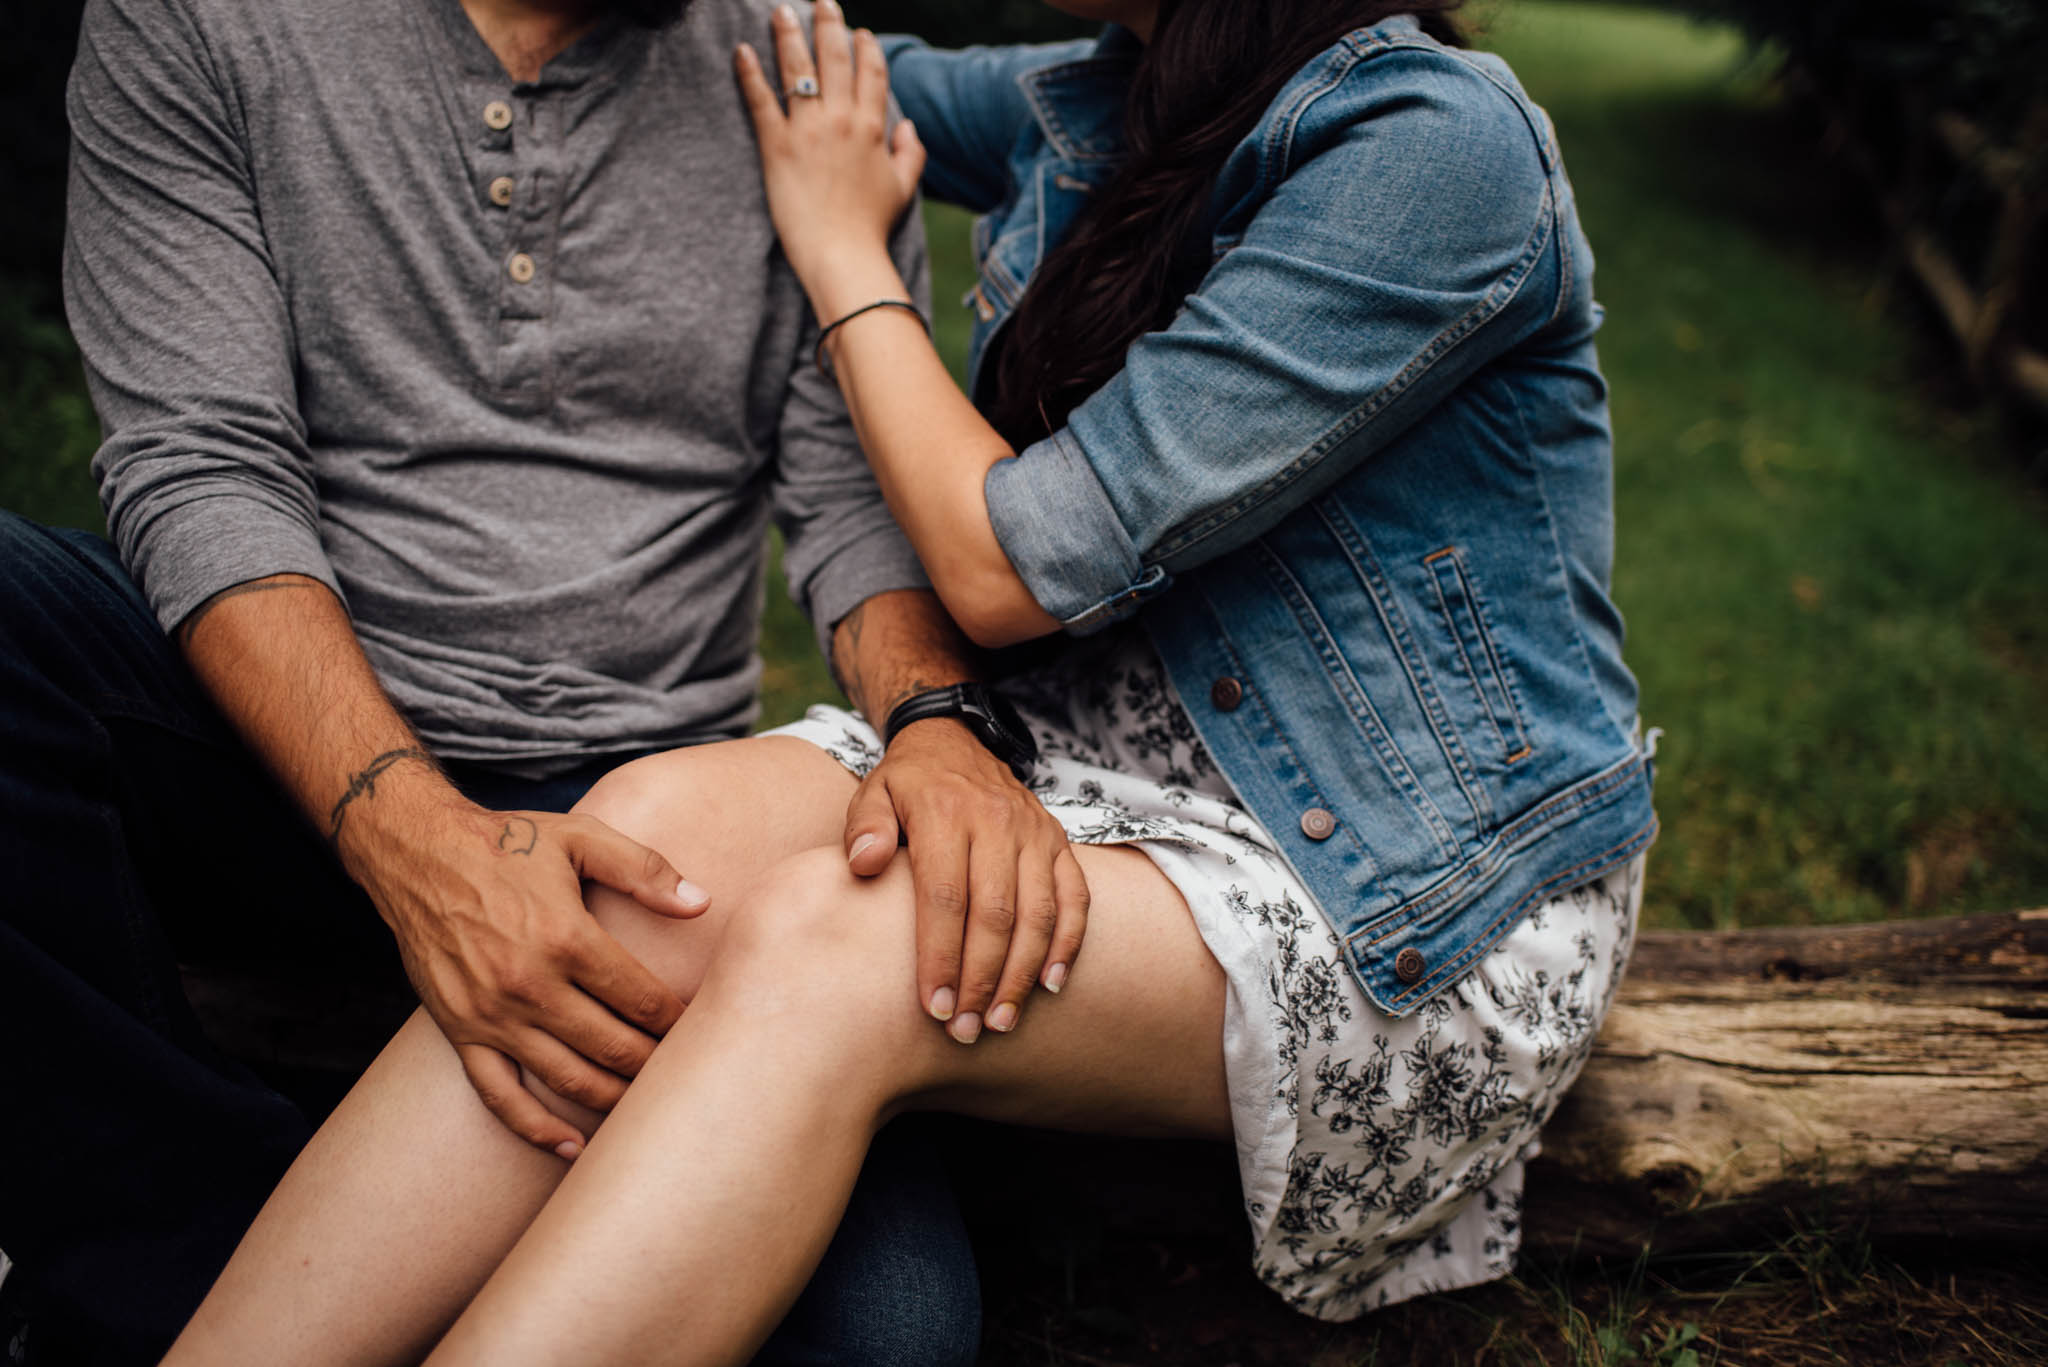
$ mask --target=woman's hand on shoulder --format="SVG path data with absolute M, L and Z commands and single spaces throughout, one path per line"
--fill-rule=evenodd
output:
M 789 260 L 816 299 L 825 278 L 840 264 L 865 267 L 877 251 L 886 254 L 890 233 L 914 199 L 926 156 L 908 120 L 889 130 L 889 70 L 878 40 L 868 30 L 850 33 L 837 0 L 818 0 L 814 13 L 815 57 L 794 9 L 784 3 L 774 15 L 776 55 L 783 98 L 778 98 L 761 56 L 748 44 L 737 49 L 734 66 L 757 131 L 771 214 Z

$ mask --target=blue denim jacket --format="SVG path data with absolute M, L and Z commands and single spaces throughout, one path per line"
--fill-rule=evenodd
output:
M 1216 763 L 1318 899 L 1367 995 L 1390 1015 L 1406 1015 L 1461 975 L 1532 906 L 1630 860 L 1654 839 L 1650 763 L 1637 739 L 1635 682 L 1621 660 L 1622 622 L 1611 600 L 1611 444 L 1604 383 L 1596 365 L 1592 262 L 1548 121 L 1497 58 L 1441 47 L 1405 16 L 1350 35 L 1301 70 L 1227 160 L 1212 198 L 1213 267 L 1170 327 L 1135 343 L 1122 373 L 1075 411 L 1066 429 L 992 469 L 986 486 L 991 517 L 1004 550 L 1042 605 L 1078 635 L 1136 615 Z M 889 43 L 895 94 L 932 153 L 926 192 L 979 211 L 974 374 L 1043 257 L 1119 163 L 1122 100 L 1138 47 L 1114 28 L 1100 42 L 942 53 L 903 39 Z

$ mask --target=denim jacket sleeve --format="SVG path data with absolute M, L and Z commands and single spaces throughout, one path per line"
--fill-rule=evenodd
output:
M 983 214 L 998 206 L 1009 192 L 1008 161 L 1019 132 L 1033 119 L 1032 110 L 1017 81 L 1022 74 L 1086 55 L 1094 45 L 1092 40 L 1060 44 L 981 47 L 952 51 L 934 49 L 912 36 L 883 37 L 894 96 L 928 150 L 929 159 L 922 186 L 925 195 Z
M 1395 46 L 1349 56 L 1345 69 L 1300 82 L 1223 172 L 1217 261 L 1172 325 L 1133 344 L 1123 371 L 1073 413 L 1067 428 L 992 469 L 985 485 L 992 524 L 1005 551 L 1042 606 L 1078 634 L 1126 617 L 1179 572 L 1253 540 L 1399 437 L 1475 372 L 1550 321 L 1562 298 L 1554 259 L 1558 227 L 1546 130 L 1473 59 L 1435 49 Z

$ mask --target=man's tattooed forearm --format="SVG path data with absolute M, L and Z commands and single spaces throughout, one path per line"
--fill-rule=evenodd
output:
M 347 789 L 331 809 L 327 841 L 336 846 L 347 810 L 358 798 L 374 797 L 378 779 L 397 765 L 408 760 L 415 760 L 434 766 L 435 760 L 429 752 L 417 746 L 383 752 L 351 778 Z
M 887 719 L 905 702 L 917 695 L 950 686 L 961 681 L 958 677 L 945 682 L 932 681 L 917 677 L 899 687 L 875 716 L 871 720 L 881 724 L 886 724 Z
M 233 586 L 209 597 L 179 624 L 176 634 L 180 643 L 188 643 L 200 622 L 216 608 L 230 599 L 253 593 L 292 589 L 324 589 L 319 581 L 299 576 L 289 576 L 253 581 Z
M 831 654 L 828 662 L 835 681 L 843 692 L 858 703 L 856 690 L 858 681 L 858 654 L 864 628 L 868 603 L 865 599 L 843 618 L 833 636 Z

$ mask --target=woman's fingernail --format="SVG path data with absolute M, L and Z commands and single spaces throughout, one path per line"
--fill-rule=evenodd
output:
M 990 1012 L 987 1021 L 988 1027 L 999 1033 L 1007 1033 L 1015 1028 L 1018 1018 L 1018 1009 L 1014 1004 L 1006 1002 L 998 1005 Z
M 570 1140 L 557 1145 L 554 1152 L 564 1160 L 573 1161 L 580 1155 L 583 1146 L 578 1142 Z
M 871 833 L 862 835 L 853 845 L 849 853 L 849 860 L 858 859 L 864 852 L 875 844 L 878 837 Z
M 698 908 L 707 907 L 710 903 L 710 896 L 704 889 L 685 879 L 677 884 L 676 893 L 679 900 L 687 907 Z
M 1048 991 L 1057 994 L 1063 989 L 1068 973 L 1068 966 L 1062 962 L 1053 965 L 1046 970 L 1043 979 L 1043 984 Z
M 792 5 L 786 3 L 777 6 L 775 13 L 775 18 L 780 21 L 792 24 L 797 22 L 796 12 Z
M 836 0 L 817 0 L 816 10 L 834 18 L 843 18 L 843 12 Z
M 930 1000 L 929 1009 L 932 1016 L 942 1022 L 949 1021 L 954 1013 L 956 1002 L 956 994 L 951 987 L 942 987 L 934 992 Z
M 977 1013 L 966 1012 L 953 1019 L 948 1027 L 949 1032 L 956 1041 L 962 1044 L 972 1044 L 978 1039 L 982 1028 L 982 1019 Z

